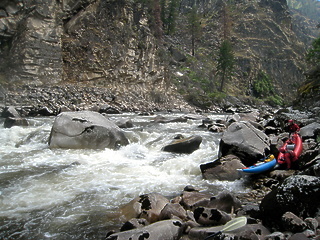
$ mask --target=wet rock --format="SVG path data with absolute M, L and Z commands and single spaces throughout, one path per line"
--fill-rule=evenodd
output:
M 284 233 L 280 232 L 274 232 L 266 236 L 264 240 L 286 240 L 288 239 L 286 235 Z
M 213 196 L 212 194 L 199 192 L 194 191 L 188 192 L 190 191 L 184 191 L 181 196 L 180 199 L 180 203 L 184 208 L 188 210 L 192 210 L 199 206 L 208 206 L 209 202 L 210 204 L 210 200 Z
M 139 219 L 135 218 L 133 219 L 132 219 L 124 223 L 120 230 L 122 233 L 122 231 L 126 231 L 138 228 L 140 228 L 144 227 L 149 224 L 146 219 Z
M 223 233 L 212 239 L 261 239 L 265 239 L 266 236 L 270 234 L 270 231 L 262 225 L 260 224 L 247 224 L 246 226 L 242 227 L 231 232 L 225 233 Z M 219 226 L 215 227 L 196 227 L 191 229 L 188 234 L 189 238 L 193 240 L 204 239 L 210 235 L 211 235 L 220 231 L 223 227 L 224 226 Z
M 107 105 L 103 105 L 101 108 L 100 106 L 99 113 L 112 114 L 120 114 L 120 111 L 114 107 Z
M 240 178 L 241 177 L 238 173 L 237 169 L 240 169 L 245 167 L 245 166 L 237 156 L 233 155 L 230 154 L 215 161 L 214 162 L 200 165 L 200 168 L 204 178 L 207 179 L 214 179 L 222 181 L 224 180 L 229 181 L 233 181 Z
M 295 174 L 296 171 L 294 170 L 274 170 L 269 173 L 270 177 L 279 181 L 281 181 Z
M 55 111 L 54 111 L 48 107 L 46 106 L 39 108 L 37 112 L 38 115 L 43 116 L 52 116 L 56 115 Z
M 247 225 L 239 229 L 235 230 L 233 234 L 225 234 L 226 237 L 231 236 L 229 237 L 233 237 L 233 239 L 265 239 L 266 236 L 270 234 L 270 232 L 266 227 L 261 224 L 247 224 Z
M 159 116 L 156 116 L 153 122 L 156 123 L 174 123 L 181 122 L 179 123 L 187 122 L 188 120 L 187 118 L 181 117 L 172 119 L 161 116 L 157 115 Z
M 29 125 L 27 120 L 24 118 L 18 117 L 20 118 L 11 117 L 9 117 L 5 119 L 4 124 L 4 128 L 10 128 L 14 126 L 27 126 Z
M 121 119 L 117 121 L 116 124 L 118 127 L 123 128 L 131 128 L 133 127 L 133 123 L 131 119 Z
M 313 164 L 309 164 L 312 166 L 309 166 L 304 170 L 298 173 L 300 176 L 300 174 L 303 175 L 308 175 L 313 176 L 320 177 L 320 156 L 319 156 L 311 163 Z
M 241 216 L 246 215 L 244 216 L 249 216 L 255 219 L 260 219 L 261 217 L 261 213 L 258 205 L 253 204 L 249 203 L 242 206 L 241 211 L 240 209 L 237 213 L 237 215 Z
M 147 220 L 148 222 L 153 223 L 159 220 L 160 218 L 160 214 L 163 209 L 169 202 L 169 200 L 165 197 L 160 194 L 156 193 L 152 193 L 148 194 L 145 194 L 138 197 L 134 199 L 124 206 L 121 210 L 122 214 L 128 219 L 135 218 L 143 218 Z
M 222 191 L 222 192 L 218 194 L 218 195 L 211 198 L 208 207 L 212 208 L 216 208 L 220 210 L 224 211 L 228 213 L 232 213 L 237 211 L 242 205 L 239 199 L 234 196 L 235 195 L 227 191 Z
M 223 124 L 216 123 L 212 125 L 210 125 L 208 126 L 208 130 L 211 132 L 224 132 L 226 130 L 226 126 Z
M 212 225 L 210 226 L 222 225 L 228 222 L 231 218 L 226 212 L 219 210 L 215 208 L 211 208 L 199 207 L 194 210 L 194 217 L 197 223 L 201 224 L 202 225 Z
M 293 234 L 289 239 L 290 240 L 309 240 L 309 238 L 303 233 L 295 233 L 297 234 Z
M 236 122 L 231 124 L 223 135 L 220 143 L 219 156 L 225 156 L 231 154 L 238 156 L 247 167 L 251 165 L 263 157 L 266 151 L 270 151 L 269 139 L 267 135 L 253 126 L 253 125 L 248 122 Z
M 308 227 L 310 229 L 314 231 L 316 231 L 316 230 L 319 226 L 319 222 L 314 218 L 307 218 L 304 220 Z
M 3 111 L 2 112 L 1 116 L 4 118 L 12 117 L 13 118 L 19 118 L 21 117 L 19 113 L 17 111 L 13 106 L 8 106 L 10 107 L 5 107 Z
M 49 140 L 49 144 L 50 148 L 61 148 L 80 149 L 84 148 L 93 149 L 103 149 L 107 148 L 116 149 L 121 146 L 128 144 L 128 140 L 120 129 L 115 124 L 96 112 L 84 111 L 78 112 L 67 112 L 59 114 L 56 118 L 53 124 Z
M 301 218 L 312 217 L 316 217 L 319 212 L 319 203 L 318 199 L 320 198 L 320 180 L 318 177 L 303 175 L 295 175 L 285 179 L 285 180 L 264 197 L 261 203 L 260 208 L 263 218 L 263 225 L 271 227 L 275 227 L 279 229 L 283 229 L 284 227 L 281 218 L 283 214 L 287 212 L 291 212 Z
M 282 217 L 282 224 L 287 231 L 290 231 L 294 233 L 300 232 L 304 231 L 307 227 L 307 224 L 300 218 L 291 212 L 286 212 Z
M 195 135 L 188 138 L 184 138 L 175 140 L 170 143 L 170 144 L 163 147 L 162 150 L 162 151 L 178 153 L 187 153 L 189 154 L 193 152 L 198 149 L 202 141 L 202 137 L 197 135 Z
M 313 239 L 317 236 L 319 239 L 320 237 L 320 236 L 313 231 L 309 229 L 306 229 L 306 230 L 302 232 L 308 239 Z
M 159 240 L 175 240 L 180 238 L 186 226 L 184 223 L 178 220 L 163 220 L 165 221 L 160 221 L 147 226 L 143 228 L 135 229 L 127 231 L 112 234 L 105 239 L 108 240 L 129 240 L 127 239 L 136 240 L 142 240 L 146 239 Z
M 162 220 L 168 219 L 172 219 L 175 217 L 177 217 L 181 219 L 182 220 L 187 220 L 188 216 L 186 211 L 180 204 L 176 203 L 168 203 L 162 210 L 159 216 L 159 219 Z

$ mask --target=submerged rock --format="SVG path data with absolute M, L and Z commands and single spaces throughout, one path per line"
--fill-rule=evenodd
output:
M 202 141 L 202 137 L 197 135 L 187 138 L 177 139 L 173 141 L 168 145 L 162 148 L 162 150 L 167 152 L 182 153 L 191 153 L 198 149 Z

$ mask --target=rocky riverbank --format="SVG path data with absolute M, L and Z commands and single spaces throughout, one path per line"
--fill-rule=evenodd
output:
M 138 91 L 124 92 L 114 91 L 104 87 L 70 85 L 50 86 L 40 86 L 42 87 L 24 85 L 22 86 L 15 86 L 2 91 L 0 95 L 0 100 L 3 109 L 4 106 L 14 106 L 22 117 L 45 116 L 54 116 L 64 111 L 70 111 L 89 110 L 104 113 L 137 112 L 147 112 L 149 113 L 161 111 L 194 111 L 195 108 L 191 106 L 181 97 L 177 95 L 173 96 L 166 96 L 166 94 L 154 93 L 147 94 Z
M 219 180 L 233 181 L 240 177 L 237 173 L 237 167 L 250 165 L 268 153 L 277 156 L 279 147 L 283 144 L 283 139 L 290 137 L 285 126 L 287 120 L 295 117 L 302 128 L 300 132 L 302 138 L 304 151 L 291 169 L 287 170 L 285 166 L 280 166 L 270 171 L 245 177 L 245 181 L 252 190 L 244 194 L 235 194 L 225 191 L 215 196 L 195 189 L 191 186 L 187 186 L 180 195 L 170 199 L 155 193 L 147 193 L 134 199 L 120 210 L 127 219 L 122 228 L 108 234 L 107 239 L 202 239 L 218 231 L 231 219 L 245 216 L 248 221 L 246 225 L 230 233 L 222 233 L 212 239 L 315 239 L 320 239 L 320 217 L 319 213 L 320 205 L 318 200 L 320 196 L 320 147 L 319 143 L 320 125 L 319 120 L 311 118 L 312 114 L 284 109 L 272 114 L 257 114 L 253 113 L 241 114 L 235 114 L 228 121 L 223 123 L 226 129 L 220 143 L 219 158 L 213 162 L 200 166 L 204 177 L 210 181 Z M 206 118 L 203 125 L 208 124 L 208 129 L 214 129 L 213 125 L 222 123 L 211 122 Z M 231 134 L 236 139 L 230 140 L 227 136 Z

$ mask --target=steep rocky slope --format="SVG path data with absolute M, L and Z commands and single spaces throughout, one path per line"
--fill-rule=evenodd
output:
M 156 37 L 150 15 L 155 14 L 139 1 L 113 0 L 66 0 L 62 1 L 40 0 L 27 1 L 13 0 L 0 1 L 0 82 L 7 88 L 14 84 L 43 85 L 72 84 L 85 86 L 90 85 L 105 87 L 116 96 L 130 94 L 146 101 L 165 103 L 174 102 L 177 95 L 174 83 L 181 68 L 190 73 L 190 58 L 196 72 L 201 72 L 203 78 L 210 82 L 213 87 L 218 84 L 219 79 L 215 77 L 216 67 L 216 54 L 222 40 L 223 25 L 221 19 L 222 1 L 180 1 L 178 24 L 176 34 L 162 38 Z M 236 71 L 226 90 L 232 94 L 250 94 L 252 83 L 260 70 L 266 72 L 274 82 L 280 94 L 286 96 L 294 90 L 298 84 L 304 80 L 304 70 L 303 61 L 305 49 L 316 34 L 315 25 L 305 19 L 298 24 L 289 11 L 285 0 L 246 1 L 236 1 L 230 10 L 231 22 L 230 38 L 233 44 L 236 58 Z M 188 32 L 187 15 L 193 3 L 197 4 L 202 23 L 202 35 L 197 41 L 196 57 L 190 57 L 190 32 Z M 181 80 L 188 88 L 190 79 L 182 70 Z
M 261 71 L 265 72 L 271 78 L 278 94 L 285 98 L 292 99 L 295 95 L 295 91 L 298 85 L 305 79 L 304 75 L 305 67 L 305 53 L 314 38 L 318 33 L 315 23 L 295 12 L 290 11 L 285 0 L 269 1 L 271 0 L 263 0 L 259 1 L 237 1 L 227 9 L 228 13 L 227 19 L 229 27 L 228 32 L 228 36 L 233 46 L 235 57 L 235 71 L 231 81 L 229 82 L 228 91 L 237 95 L 246 93 L 250 95 L 252 90 L 252 84 L 258 77 L 258 73 Z M 201 19 L 203 27 L 203 36 L 198 40 L 196 54 L 196 58 L 203 62 L 210 62 L 210 65 L 201 70 L 204 78 L 213 79 L 216 85 L 219 80 L 217 76 L 213 76 L 217 69 L 217 54 L 224 35 L 225 28 L 223 6 L 223 1 L 205 1 L 204 6 L 201 7 L 203 15 Z M 179 28 L 178 33 L 180 41 L 184 46 L 179 49 L 190 48 L 190 41 L 185 41 L 185 35 L 186 29 Z M 201 59 L 204 55 L 208 56 L 205 60 Z M 202 71 L 207 71 L 205 75 Z

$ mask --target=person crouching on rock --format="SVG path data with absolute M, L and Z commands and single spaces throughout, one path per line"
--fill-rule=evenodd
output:
M 291 136 L 291 134 L 295 133 L 300 131 L 300 126 L 299 128 L 298 124 L 294 123 L 294 120 L 290 119 L 289 121 L 288 119 L 288 124 L 289 136 Z

